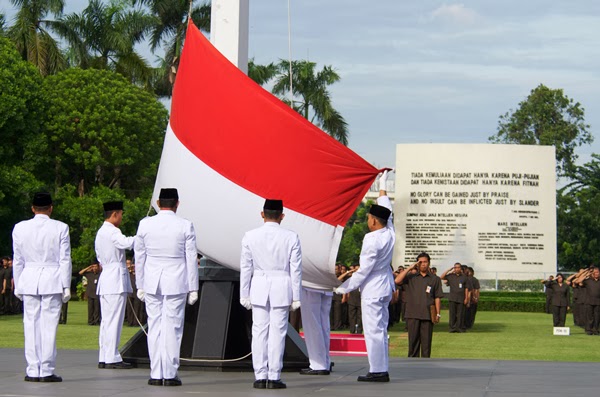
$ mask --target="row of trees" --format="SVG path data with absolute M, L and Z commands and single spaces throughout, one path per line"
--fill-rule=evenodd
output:
M 86 266 L 94 258 L 93 245 L 96 230 L 100 228 L 102 201 L 125 200 L 124 233 L 135 234 L 138 220 L 147 214 L 169 114 L 158 98 L 170 97 L 187 27 L 189 0 L 91 0 L 81 13 L 64 14 L 65 0 L 10 0 L 17 8 L 16 16 L 10 23 L 0 13 L 0 137 L 4 143 L 0 146 L 0 252 L 11 253 L 11 230 L 15 223 L 30 216 L 31 193 L 40 189 L 52 192 L 57 203 L 54 216 L 70 224 L 74 265 L 78 267 Z M 294 99 L 286 101 L 296 110 L 346 145 L 348 140 L 347 126 L 342 116 L 333 108 L 328 87 L 339 80 L 339 76 L 329 65 L 318 71 L 315 62 L 293 61 L 292 69 Z M 272 84 L 276 95 L 284 98 L 289 90 L 289 61 L 260 65 L 250 61 L 248 74 L 260 84 Z M 210 26 L 210 4 L 201 4 L 192 9 L 194 24 L 207 33 Z M 137 51 L 142 43 L 148 43 L 151 51 L 162 56 L 157 66 L 151 64 Z
M 80 13 L 63 14 L 66 0 L 10 0 L 18 9 L 13 25 L 6 27 L 5 18 L 0 15 L 0 30 L 14 43 L 22 58 L 35 65 L 43 76 L 51 75 L 72 67 L 111 70 L 124 76 L 128 81 L 145 89 L 159 97 L 170 97 L 187 28 L 190 0 L 90 0 L 88 6 Z M 275 79 L 273 92 L 301 114 L 344 144 L 348 144 L 348 131 L 347 124 L 341 114 L 332 106 L 331 97 L 328 87 L 341 78 L 330 65 L 318 71 L 314 62 L 304 61 L 292 61 L 293 98 L 287 98 L 290 82 L 290 62 L 282 60 L 276 64 L 258 65 L 251 61 L 249 65 L 249 76 L 260 84 L 266 84 Z M 210 28 L 211 5 L 207 3 L 192 7 L 191 12 L 192 20 L 199 29 L 208 33 Z M 159 66 L 153 65 L 141 55 L 137 48 L 147 41 L 151 51 L 159 60 Z M 66 49 L 62 49 L 59 40 L 66 44 Z
M 565 95 L 562 89 L 552 89 L 543 85 L 534 88 L 525 100 L 521 102 L 516 110 L 512 110 L 500 116 L 497 133 L 489 138 L 491 142 L 503 143 L 539 145 L 554 145 L 556 150 L 556 172 L 563 187 L 557 190 L 557 241 L 558 267 L 562 270 L 574 270 L 593 264 L 600 264 L 598 253 L 600 246 L 600 155 L 592 154 L 592 160 L 582 165 L 577 165 L 576 149 L 581 146 L 590 144 L 594 141 L 589 126 L 585 121 L 585 110 L 582 105 Z

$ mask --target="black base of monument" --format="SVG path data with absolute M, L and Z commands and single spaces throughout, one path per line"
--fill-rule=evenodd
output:
M 203 261 L 200 272 L 199 300 L 195 305 L 186 307 L 184 328 L 180 356 L 180 369 L 190 369 L 228 371 L 252 371 L 251 340 L 252 313 L 239 305 L 239 273 L 208 261 Z M 292 371 L 308 367 L 309 363 L 304 341 L 289 324 L 284 356 L 284 371 Z M 140 330 L 120 349 L 123 360 L 139 367 L 149 367 L 149 358 L 146 334 Z

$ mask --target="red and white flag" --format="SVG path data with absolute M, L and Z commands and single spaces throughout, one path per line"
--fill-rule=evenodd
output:
M 177 213 L 192 221 L 196 229 L 198 250 L 203 255 L 229 268 L 239 270 L 242 238 L 245 232 L 262 225 L 261 212 L 265 197 L 283 200 L 285 217 L 282 226 L 297 232 L 300 238 L 303 252 L 303 280 L 306 285 L 330 287 L 339 285 L 334 274 L 334 266 L 344 226 L 368 190 L 379 171 L 355 153 L 322 131 L 249 78 L 213 47 L 190 21 L 173 93 L 170 121 L 167 129 L 153 197 L 154 204 L 162 187 L 178 188 L 181 203 Z

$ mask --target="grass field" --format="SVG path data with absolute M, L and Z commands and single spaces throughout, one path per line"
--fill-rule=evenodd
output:
M 598 350 L 600 346 L 600 337 L 586 335 L 581 328 L 572 326 L 572 314 L 567 315 L 567 325 L 571 327 L 571 336 L 552 336 L 552 315 L 540 313 L 478 312 L 476 323 L 472 331 L 464 334 L 448 333 L 447 312 L 442 312 L 442 319 L 447 321 L 435 326 L 432 350 L 432 358 L 450 358 L 512 360 L 574 361 L 589 362 L 599 361 Z M 97 349 L 99 326 L 87 326 L 87 302 L 70 302 L 67 325 L 59 325 L 57 337 L 57 348 L 62 349 Z M 0 316 L 0 348 L 16 348 L 23 347 L 22 316 Z M 404 324 L 394 326 L 390 333 L 391 357 L 405 357 L 407 353 L 407 333 L 402 330 Z M 122 343 L 126 342 L 139 328 L 123 326 Z
M 67 324 L 59 325 L 57 336 L 57 349 L 98 350 L 98 342 L 99 326 L 93 326 L 87 325 L 87 302 L 83 301 L 71 301 L 68 306 L 68 313 Z M 17 347 L 23 347 L 23 324 L 21 315 L 11 315 L 9 316 L 0 316 L 0 348 Z M 121 342 L 124 343 L 138 331 L 139 327 L 130 327 L 125 325 L 123 328 Z

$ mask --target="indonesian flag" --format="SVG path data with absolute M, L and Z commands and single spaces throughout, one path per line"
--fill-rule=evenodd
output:
M 285 218 L 281 225 L 299 234 L 303 253 L 303 283 L 308 286 L 327 288 L 339 285 L 334 273 L 334 266 L 344 226 L 368 190 L 379 171 L 355 153 L 322 131 L 245 75 L 217 50 L 190 21 L 174 88 L 170 121 L 166 134 L 152 202 L 157 200 L 161 188 L 178 188 L 180 200 L 178 215 L 193 221 L 196 230 L 198 251 L 204 256 L 232 269 L 239 270 L 242 237 L 246 231 L 260 227 L 263 221 L 260 215 L 265 198 L 283 199 Z

